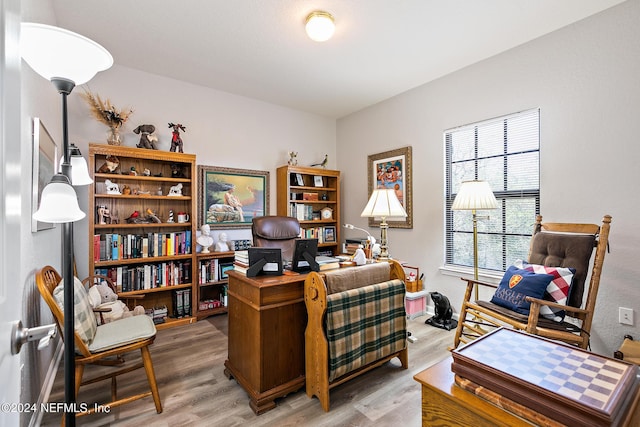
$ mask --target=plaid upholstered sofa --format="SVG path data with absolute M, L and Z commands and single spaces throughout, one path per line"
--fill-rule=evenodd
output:
M 408 369 L 408 357 L 406 324 L 404 271 L 398 262 L 390 261 L 338 269 L 321 273 L 311 272 L 305 280 L 304 295 L 308 316 L 308 321 L 305 333 L 305 362 L 306 392 L 309 397 L 317 396 L 324 410 L 329 411 L 329 390 L 398 356 L 403 369 Z

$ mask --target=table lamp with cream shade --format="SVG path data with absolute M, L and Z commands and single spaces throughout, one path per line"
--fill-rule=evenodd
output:
M 478 281 L 478 248 L 477 225 L 477 210 L 489 210 L 498 208 L 498 203 L 492 190 L 488 182 L 480 180 L 463 181 L 450 209 L 455 210 L 471 210 L 473 221 L 473 254 L 474 280 Z M 476 283 L 474 288 L 476 301 L 479 297 L 478 286 Z
M 390 218 L 407 218 L 407 213 L 396 195 L 395 190 L 391 189 L 375 189 L 372 193 L 368 202 L 361 214 L 361 217 L 367 217 L 380 218 L 380 223 L 381 235 L 379 260 L 390 260 L 387 243 L 387 235 L 388 225 L 386 220 Z

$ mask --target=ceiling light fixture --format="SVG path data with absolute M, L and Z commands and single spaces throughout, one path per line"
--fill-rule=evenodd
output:
M 319 42 L 325 41 L 331 38 L 335 30 L 335 25 L 333 16 L 327 12 L 321 11 L 314 11 L 307 16 L 305 28 L 308 36 L 313 40 Z

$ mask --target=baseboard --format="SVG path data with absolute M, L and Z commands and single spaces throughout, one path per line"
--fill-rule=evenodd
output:
M 42 404 L 48 402 L 49 397 L 54 384 L 60 362 L 64 352 L 64 344 L 62 339 L 58 339 L 56 342 L 56 347 L 40 391 L 37 402 L 37 407 L 40 408 Z M 29 427 L 35 427 L 40 426 L 44 413 L 41 411 L 34 411 L 29 422 Z

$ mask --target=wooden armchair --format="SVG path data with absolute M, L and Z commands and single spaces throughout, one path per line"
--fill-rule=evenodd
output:
M 103 325 L 98 326 L 93 312 L 90 307 L 86 289 L 79 280 L 74 279 L 74 297 L 75 317 L 74 321 L 75 361 L 75 390 L 77 395 L 81 385 L 92 383 L 111 378 L 111 402 L 103 403 L 111 408 L 152 395 L 157 413 L 163 412 L 153 366 L 148 346 L 154 342 L 156 331 L 153 321 L 147 316 L 134 316 L 117 320 Z M 40 293 L 54 315 L 61 335 L 64 333 L 63 288 L 60 275 L 53 267 L 47 266 L 36 272 L 36 283 Z M 126 366 L 101 376 L 83 381 L 84 365 L 98 362 L 140 349 L 142 358 L 141 362 L 131 366 Z M 149 385 L 149 391 L 118 399 L 117 392 L 116 376 L 136 369 L 144 367 Z M 88 410 L 77 415 L 85 415 L 95 412 L 95 405 Z M 64 351 L 73 351 L 71 348 Z
M 529 314 L 525 315 L 488 301 L 472 301 L 471 297 L 474 284 L 498 288 L 494 285 L 465 279 L 467 284 L 454 341 L 454 349 L 461 343 L 466 343 L 498 327 L 505 326 L 525 331 L 529 333 L 569 343 L 584 349 L 588 347 L 591 328 L 610 229 L 611 216 L 605 215 L 600 226 L 595 224 L 557 223 L 542 223 L 542 217 L 537 215 L 529 253 L 529 263 L 550 267 L 569 267 L 575 269 L 567 304 L 563 305 L 543 299 L 527 296 L 525 300 L 530 302 Z M 559 321 L 541 316 L 541 307 L 565 311 L 565 320 Z

